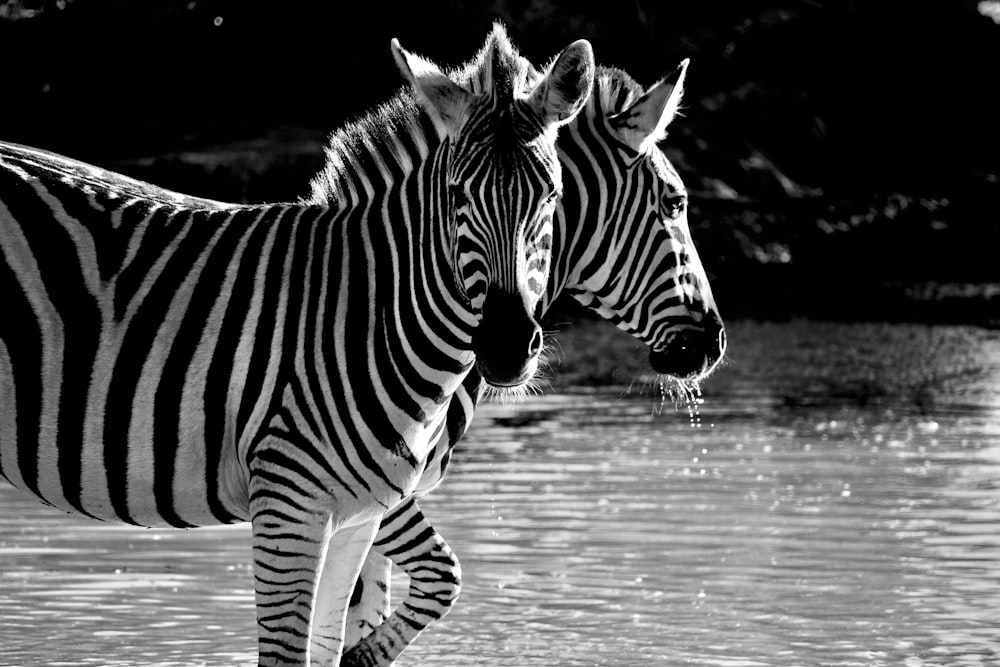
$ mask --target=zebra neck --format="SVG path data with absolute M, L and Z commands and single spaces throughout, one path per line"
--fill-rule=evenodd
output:
M 600 235 L 596 228 L 597 221 L 585 215 L 587 208 L 585 186 L 577 181 L 573 175 L 564 168 L 564 194 L 553 218 L 553 230 L 552 251 L 549 280 L 539 305 L 540 312 L 545 313 L 564 291 L 579 287 L 582 282 L 581 274 L 585 272 L 585 268 L 596 260 L 592 240 Z
M 371 377 L 369 404 L 385 410 L 383 421 L 408 444 L 416 441 L 408 435 L 436 420 L 474 361 L 470 343 L 478 319 L 460 289 L 455 266 L 454 236 L 449 214 L 445 172 L 448 156 L 448 144 L 417 141 L 421 136 L 407 134 L 408 138 L 382 136 L 382 143 L 353 144 L 350 150 L 337 154 L 313 186 L 313 201 L 333 195 L 338 201 L 351 201 L 347 211 L 337 219 L 339 236 L 329 266 L 342 294 L 337 300 L 338 316 L 329 320 L 341 328 L 330 331 L 330 339 L 341 341 L 349 357 L 343 368 L 343 386 L 351 386 L 359 396 L 357 377 Z M 419 460 L 419 447 L 412 452 Z
M 471 346 L 471 335 L 478 319 L 461 290 L 456 268 L 455 234 L 447 191 L 447 167 L 450 156 L 450 147 L 431 120 L 408 94 L 402 92 L 376 112 L 344 127 L 333 134 L 326 150 L 326 165 L 312 181 L 308 203 L 345 210 L 348 228 L 363 227 L 373 262 L 378 262 L 378 281 L 380 294 L 393 293 L 393 310 L 418 315 L 421 320 L 430 312 L 435 320 L 451 320 L 454 333 L 463 352 Z M 398 280 L 398 290 L 388 283 Z
M 473 363 L 471 341 L 478 319 L 460 286 L 456 268 L 455 236 L 447 189 L 448 143 L 439 136 L 437 128 L 408 95 L 400 95 L 379 111 L 341 129 L 330 138 L 325 168 L 311 182 L 310 203 L 344 208 L 337 264 L 342 278 L 343 306 L 357 316 L 333 318 L 344 327 L 331 333 L 351 355 L 344 368 L 343 386 L 352 386 L 358 396 L 356 377 L 371 377 L 367 402 L 386 412 L 377 420 L 392 427 L 378 438 L 386 443 L 399 434 L 418 460 L 423 453 L 419 437 L 409 437 L 437 419 Z
M 566 290 L 578 298 L 586 290 L 585 283 L 610 269 L 609 260 L 618 256 L 626 239 L 621 236 L 633 227 L 628 223 L 636 208 L 635 193 L 643 192 L 642 173 L 629 168 L 622 155 L 615 147 L 618 142 L 611 134 L 607 121 L 607 112 L 593 98 L 573 123 L 562 130 L 558 143 L 559 155 L 563 170 L 563 195 L 554 217 L 553 245 L 550 278 L 542 304 L 546 309 Z

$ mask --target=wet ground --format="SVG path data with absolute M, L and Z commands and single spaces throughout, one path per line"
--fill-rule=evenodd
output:
M 421 503 L 463 561 L 465 588 L 453 614 L 421 636 L 397 663 L 402 667 L 422 665 L 641 665 L 1000 665 L 1000 332 L 958 327 L 738 322 L 730 328 L 731 361 L 704 385 L 703 404 L 661 404 L 654 382 L 634 381 L 644 368 L 642 349 L 605 325 L 582 323 L 560 335 L 563 364 L 554 367 L 551 391 L 516 407 L 483 407 L 444 485 Z M 52 511 L 3 485 L 0 498 L 0 665 L 253 665 L 254 623 L 247 526 L 186 531 L 146 530 L 93 523 Z M 396 578 L 397 601 L 405 580 Z

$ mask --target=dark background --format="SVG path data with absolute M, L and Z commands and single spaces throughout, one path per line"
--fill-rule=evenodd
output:
M 675 122 L 665 146 L 692 192 L 691 224 L 724 317 L 906 320 L 1000 325 L 1000 23 L 1000 1 L 792 0 L 557 2 L 550 0 L 408 3 L 365 2 L 267 3 L 243 0 L 145 1 L 106 0 L 0 1 L 0 139 L 38 146 L 194 195 L 245 202 L 289 200 L 307 193 L 309 178 L 321 167 L 321 147 L 327 132 L 391 95 L 401 83 L 389 52 L 389 40 L 397 36 L 406 48 L 445 65 L 458 65 L 478 51 L 493 20 L 502 19 L 522 53 L 539 66 L 577 37 L 592 40 L 599 63 L 622 67 L 647 86 L 690 56 L 685 116 Z

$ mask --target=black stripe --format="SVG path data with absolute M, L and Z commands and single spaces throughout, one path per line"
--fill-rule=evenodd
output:
M 6 205 L 24 235 L 38 268 L 40 278 L 50 302 L 59 315 L 63 332 L 63 351 L 62 386 L 59 400 L 56 448 L 60 478 L 66 499 L 78 511 L 86 515 L 80 503 L 81 489 L 80 461 L 87 396 L 101 328 L 101 318 L 96 298 L 87 289 L 78 249 L 73 240 L 56 220 L 52 211 L 30 184 L 16 177 L 3 185 Z M 25 482 L 34 493 L 38 494 L 37 433 L 25 442 L 19 441 L 19 457 Z M 56 192 L 49 193 L 58 198 L 65 187 L 56 182 L 50 184 Z M 35 373 L 39 374 L 43 366 L 40 357 Z M 35 428 L 40 425 L 36 415 Z
M 152 215 L 145 225 L 137 225 L 133 232 L 142 234 L 139 240 L 139 247 L 129 263 L 123 267 L 116 279 L 114 301 L 115 321 L 122 321 L 130 304 L 151 274 L 155 262 L 163 256 L 165 250 L 183 229 L 190 212 L 161 206 Z
M 322 428 L 317 424 L 315 428 L 318 436 L 324 437 L 324 441 L 333 447 L 336 459 L 365 490 L 371 490 L 368 484 L 347 458 L 347 452 L 336 431 L 332 415 L 327 408 L 319 372 L 326 372 L 329 380 L 336 377 L 336 365 L 328 366 L 331 362 L 331 356 L 336 357 L 332 344 L 333 340 L 332 323 L 325 320 L 322 332 L 317 318 L 323 313 L 332 313 L 336 303 L 336 296 L 340 281 L 338 262 L 327 262 L 331 256 L 338 258 L 337 236 L 339 224 L 321 216 L 317 221 L 317 226 L 322 232 L 315 245 L 317 249 L 311 279 L 316 286 L 322 285 L 324 268 L 329 272 L 325 284 L 327 296 L 324 303 L 322 290 L 317 287 L 311 294 L 313 300 L 307 308 L 305 328 L 319 338 L 319 363 L 305 363 L 306 385 L 300 389 L 310 391 L 320 412 L 318 417 L 322 422 Z M 346 404 L 339 392 L 334 391 L 335 414 L 346 415 Z M 309 340 L 303 342 L 311 352 L 305 357 L 312 360 L 317 341 Z M 357 492 L 348 484 L 344 484 L 353 497 L 357 497 Z M 357 433 L 348 427 L 354 442 L 358 442 Z
M 315 476 L 313 472 L 321 470 L 329 476 L 330 480 L 337 483 L 352 495 L 356 497 L 356 493 L 341 478 L 330 465 L 323 451 L 318 450 L 315 443 L 294 430 L 281 430 L 270 428 L 265 431 L 265 436 L 273 436 L 286 441 L 293 445 L 295 449 L 311 460 L 314 466 L 308 469 L 303 467 L 293 459 L 271 449 L 265 449 L 257 451 L 254 456 L 254 460 L 268 462 L 278 465 L 280 469 L 285 467 L 311 482 L 318 492 L 327 493 L 331 491 L 326 483 Z M 295 489 L 299 489 L 299 485 L 295 485 Z
M 210 319 L 237 244 L 243 235 L 240 225 L 225 223 L 225 230 L 218 231 L 221 216 L 212 216 L 207 212 L 196 212 L 193 216 L 192 224 L 205 229 L 207 234 L 215 232 L 219 234 L 209 248 L 202 252 L 204 267 L 192 291 L 163 367 L 163 372 L 156 390 L 154 409 L 154 469 L 153 490 L 158 513 L 168 524 L 179 527 L 194 527 L 176 515 L 173 485 L 176 474 L 176 462 L 182 421 L 185 417 L 181 412 L 185 382 L 206 324 Z M 205 447 L 218 450 L 220 442 L 198 442 Z
M 346 378 L 364 378 L 369 377 L 367 339 L 376 332 L 369 332 L 368 315 L 374 304 L 392 303 L 392 291 L 385 293 L 379 291 L 380 286 L 384 289 L 387 279 L 395 282 L 390 270 L 374 272 L 368 263 L 364 237 L 365 225 L 356 224 L 345 227 L 346 247 L 343 255 L 347 262 L 348 282 L 346 312 L 345 349 L 348 357 L 340 361 Z M 353 392 L 355 401 L 362 409 L 360 415 L 378 444 L 404 459 L 408 464 L 415 467 L 416 462 L 401 435 L 393 428 L 373 382 L 360 382 L 344 388 Z M 402 489 L 391 480 L 361 438 L 353 439 L 360 460 L 365 467 L 395 493 L 402 493 Z M 377 234 L 386 232 L 378 224 L 367 227 L 376 258 L 391 250 L 383 236 Z M 369 287 L 374 276 L 376 292 L 373 299 L 369 294 Z
M 389 295 L 396 293 L 396 298 L 404 302 L 412 290 L 410 284 L 413 247 L 418 241 L 410 238 L 415 234 L 413 229 L 396 229 L 394 243 L 400 251 L 398 255 L 399 265 L 394 272 L 380 268 L 371 272 L 375 276 L 377 297 L 374 302 L 375 312 L 375 340 L 386 343 L 375 345 L 375 364 L 379 379 L 396 406 L 416 422 L 425 422 L 425 415 L 421 403 L 411 396 L 406 387 L 412 388 L 417 394 L 435 401 L 443 400 L 441 388 L 418 374 L 404 349 L 404 342 L 419 349 L 423 331 L 408 316 L 409 309 L 401 308 L 401 322 L 397 325 L 395 313 L 391 307 L 383 307 L 380 303 L 392 304 Z M 406 220 L 408 213 L 402 207 L 398 197 L 392 195 L 398 192 L 398 186 L 393 186 L 384 203 L 388 219 Z M 374 226 L 370 231 L 375 252 L 383 245 L 388 245 L 389 239 L 380 235 L 376 237 Z M 398 326 L 405 332 L 405 340 L 395 332 Z M 419 358 L 426 359 L 422 353 Z
M 213 230 L 209 225 L 191 224 L 192 212 L 182 211 L 162 223 L 174 231 L 174 237 L 181 230 L 187 230 L 166 261 L 159 274 L 144 276 L 140 281 L 152 283 L 125 331 L 110 383 L 104 417 L 105 439 L 104 445 L 105 463 L 110 499 L 118 517 L 127 522 L 135 523 L 128 509 L 128 476 L 134 473 L 128 469 L 129 432 L 133 417 L 133 403 L 144 366 L 159 332 L 163 328 L 172 298 L 202 252 Z M 151 476 L 155 480 L 154 487 L 162 489 L 164 484 L 173 485 L 173 466 L 161 471 L 157 466 L 166 455 L 175 453 L 177 433 L 158 433 L 154 430 L 154 458 Z M 169 512 L 163 518 L 168 522 L 181 521 Z M 154 401 L 154 410 L 162 409 Z M 157 479 L 158 474 L 167 479 Z
M 276 227 L 275 237 L 264 269 L 261 312 L 257 322 L 248 324 L 255 326 L 254 335 L 254 342 L 248 367 L 249 368 L 242 394 L 237 418 L 236 439 L 237 444 L 241 442 L 248 422 L 262 393 L 275 340 L 276 316 L 281 295 L 284 269 L 292 229 L 290 224 L 285 224 L 287 220 L 294 217 L 295 213 L 293 209 L 279 209 L 274 212 L 280 217 L 269 226 Z M 248 451 L 246 455 L 251 456 L 253 451 Z
M 42 366 L 41 331 L 35 315 L 13 271 L 5 260 L 0 265 L 0 294 L 3 294 L 3 315 L 0 319 L 0 338 L 6 346 L 14 383 L 14 415 L 4 415 L 2 419 L 15 419 L 16 425 L 18 467 L 28 489 L 38 496 L 37 471 L 38 441 L 38 428 L 42 403 L 42 376 L 39 370 Z
M 269 228 L 266 222 L 277 214 L 276 210 L 268 211 L 260 223 L 253 223 L 261 211 L 252 209 L 241 211 L 231 216 L 229 224 L 235 228 L 246 228 L 249 235 L 235 270 L 236 276 L 229 292 L 211 361 L 207 373 L 204 394 L 205 425 L 206 487 L 209 507 L 214 517 L 224 523 L 232 523 L 246 519 L 227 510 L 220 497 L 219 479 L 223 448 L 236 448 L 239 441 L 236 432 L 231 435 L 232 440 L 225 441 L 226 424 L 229 416 L 230 385 L 236 353 L 252 300 L 255 276 Z

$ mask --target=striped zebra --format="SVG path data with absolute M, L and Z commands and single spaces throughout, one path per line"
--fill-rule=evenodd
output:
M 341 655 L 348 598 L 383 514 L 413 493 L 447 413 L 448 400 L 478 359 L 478 374 L 498 386 L 516 386 L 533 375 L 542 341 L 532 313 L 547 280 L 553 213 L 562 182 L 554 136 L 588 98 L 594 74 L 593 53 L 585 40 L 570 45 L 541 74 L 515 51 L 499 26 L 467 68 L 470 80 L 459 84 L 432 64 L 392 43 L 392 53 L 409 87 L 391 102 L 333 135 L 316 196 L 306 202 L 240 207 L 179 195 L 43 151 L 0 144 L 0 288 L 5 312 L 0 321 L 0 471 L 10 483 L 61 509 L 104 520 L 184 527 L 251 521 L 260 665 L 337 664 Z M 490 319 L 509 323 L 504 338 L 482 330 Z
M 725 334 L 709 284 L 688 230 L 686 190 L 675 169 L 657 146 L 678 109 L 688 64 L 686 60 L 670 75 L 645 91 L 628 75 L 619 69 L 598 68 L 593 95 L 574 121 L 561 131 L 557 146 L 564 173 L 564 193 L 555 217 L 551 279 L 539 307 L 542 312 L 563 292 L 648 344 L 652 369 L 682 383 L 701 380 L 717 365 L 726 348 Z M 354 595 L 349 615 L 347 665 L 387 665 L 429 624 L 447 613 L 460 592 L 461 572 L 457 557 L 420 511 L 416 498 L 441 482 L 454 447 L 468 429 L 482 389 L 482 377 L 472 371 L 450 403 L 445 433 L 438 442 L 415 494 L 385 515 Z M 388 618 L 388 557 L 410 576 L 409 595 Z

